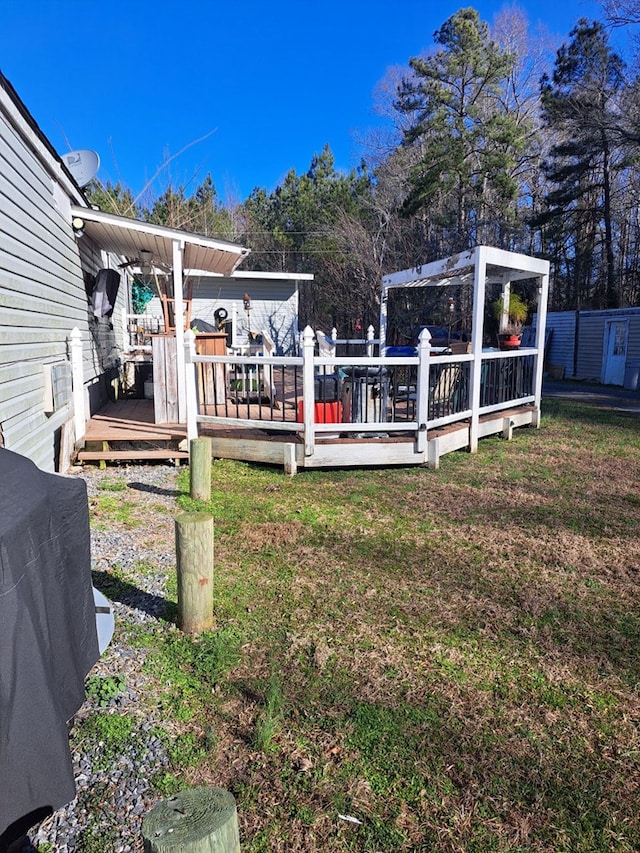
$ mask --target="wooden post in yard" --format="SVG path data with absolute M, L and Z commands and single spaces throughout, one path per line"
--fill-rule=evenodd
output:
M 240 846 L 236 804 L 232 794 L 224 789 L 203 787 L 184 790 L 172 798 L 158 802 L 142 821 L 142 834 L 145 853 L 240 853 Z
M 191 499 L 209 501 L 211 496 L 211 477 L 212 455 L 211 440 L 208 436 L 190 439 L 190 453 L 189 457 L 190 471 L 190 495 Z
M 178 627 L 186 633 L 196 634 L 213 627 L 213 576 L 214 554 L 214 530 L 213 515 L 201 512 L 187 512 L 177 515 L 175 520 L 178 598 Z

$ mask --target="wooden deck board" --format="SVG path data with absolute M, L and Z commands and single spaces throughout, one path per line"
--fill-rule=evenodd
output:
M 185 451 L 181 451 L 168 448 L 163 450 L 154 450 L 144 449 L 121 451 L 115 450 L 91 451 L 83 450 L 78 453 L 78 460 L 83 461 L 116 460 L 137 460 L 141 459 L 152 460 L 175 459 L 189 459 L 189 453 Z
M 178 424 L 166 424 L 158 425 L 154 423 L 154 409 L 153 402 L 148 400 L 123 400 L 108 403 L 98 414 L 91 417 L 86 426 L 85 442 L 100 441 L 179 441 L 186 438 L 186 426 Z

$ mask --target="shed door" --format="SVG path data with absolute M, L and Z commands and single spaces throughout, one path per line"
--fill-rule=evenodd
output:
M 627 350 L 628 326 L 628 320 L 611 320 L 605 322 L 604 358 L 602 372 L 602 380 L 603 384 L 623 385 Z

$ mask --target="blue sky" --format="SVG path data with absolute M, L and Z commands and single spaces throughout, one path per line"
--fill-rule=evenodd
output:
M 207 137 L 174 159 L 152 183 L 152 192 L 161 193 L 171 181 L 194 189 L 210 172 L 221 199 L 241 202 L 256 185 L 272 191 L 292 167 L 299 173 L 306 171 L 313 155 L 329 143 L 339 169 L 357 166 L 363 152 L 358 140 L 381 121 L 374 113 L 374 90 L 390 66 L 407 66 L 409 59 L 433 45 L 433 32 L 463 5 L 474 5 L 488 23 L 505 5 L 502 1 L 470 3 L 418 0 L 326 0 L 314 4 L 305 0 L 184 0 L 177 2 L 159 0 L 0 0 L 0 67 L 58 152 L 89 148 L 100 153 L 100 180 L 121 180 L 138 195 L 166 159 L 201 137 Z M 579 17 L 602 18 L 601 6 L 592 0 L 520 0 L 532 27 L 542 24 L 563 41 Z

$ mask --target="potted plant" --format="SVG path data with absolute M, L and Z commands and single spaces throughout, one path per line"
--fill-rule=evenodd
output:
M 516 293 L 511 292 L 509 297 L 509 301 L 506 313 L 507 317 L 506 324 L 504 320 L 504 305 L 502 297 L 494 302 L 494 313 L 499 325 L 498 342 L 500 349 L 505 350 L 519 348 L 521 340 L 522 330 L 528 314 L 528 307 L 525 301 Z

